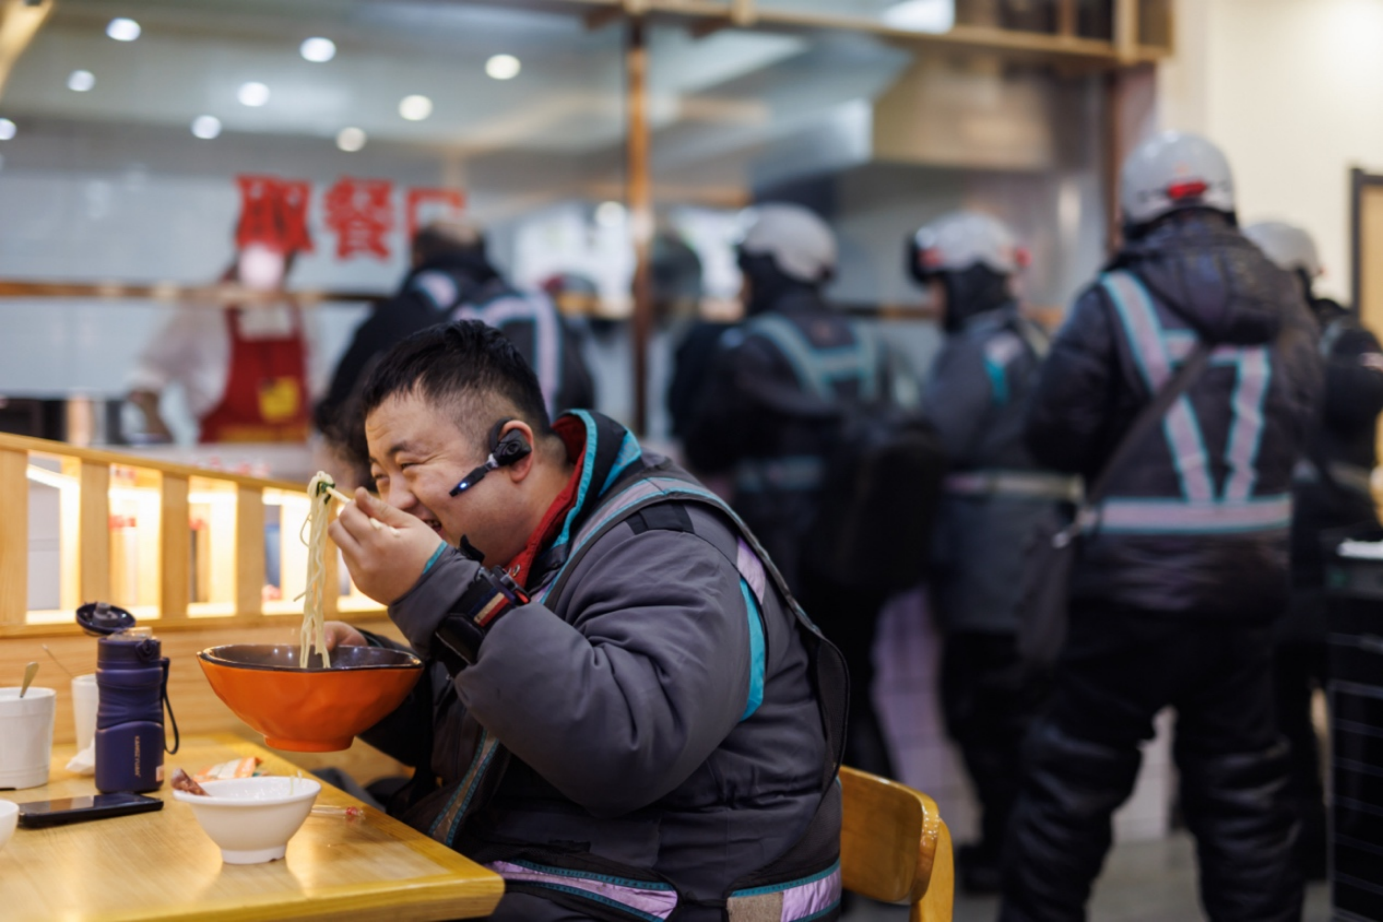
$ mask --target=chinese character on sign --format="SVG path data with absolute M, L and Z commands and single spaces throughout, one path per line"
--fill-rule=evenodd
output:
M 236 246 L 242 249 L 251 244 L 263 245 L 283 253 L 312 250 L 313 246 L 307 223 L 307 211 L 312 185 L 306 180 L 283 180 L 277 177 L 262 175 L 243 175 L 236 178 L 241 195 L 241 215 L 236 234 Z
M 427 188 L 416 187 L 408 189 L 406 205 L 406 218 L 407 240 L 412 241 L 419 228 L 438 220 L 455 221 L 460 220 L 464 210 L 465 196 L 461 190 L 452 188 Z
M 390 252 L 385 236 L 395 227 L 392 200 L 392 183 L 387 180 L 355 179 L 343 176 L 325 194 L 325 224 L 338 236 L 336 252 L 338 259 L 348 259 L 357 254 L 368 254 L 384 260 L 389 258 Z

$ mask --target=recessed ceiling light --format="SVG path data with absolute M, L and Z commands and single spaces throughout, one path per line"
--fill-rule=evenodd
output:
M 341 130 L 338 134 L 336 140 L 337 147 L 343 152 L 357 152 L 365 146 L 367 139 L 366 133 L 358 127 L 348 127 Z
M 433 103 L 428 97 L 421 95 L 411 95 L 403 98 L 400 102 L 398 110 L 401 117 L 407 120 L 418 121 L 428 118 L 433 111 Z
M 140 25 L 132 19 L 121 17 L 110 20 L 105 33 L 114 40 L 125 42 L 132 42 L 139 38 L 142 31 Z
M 955 0 L 903 0 L 881 11 L 880 16 L 884 23 L 892 28 L 909 31 L 932 33 L 942 33 L 951 30 L 955 21 Z
M 303 41 L 300 47 L 300 54 L 305 60 L 315 63 L 324 63 L 333 59 L 337 50 L 334 41 L 324 37 L 312 37 Z
M 517 57 L 507 54 L 497 54 L 488 59 L 485 66 L 486 75 L 497 80 L 508 80 L 518 75 L 521 69 L 521 63 Z
M 218 137 L 222 129 L 221 121 L 213 115 L 202 115 L 194 119 L 191 126 L 191 130 L 195 137 L 205 140 L 210 140 Z
M 626 210 L 623 204 L 615 201 L 604 201 L 595 210 L 594 216 L 597 224 L 606 228 L 618 226 L 625 220 Z
M 15 137 L 17 129 L 16 124 L 8 118 L 0 118 L 0 141 L 9 140 Z
M 237 98 L 240 103 L 248 107 L 260 107 L 266 104 L 270 95 L 270 91 L 266 84 L 252 81 L 244 84 L 238 89 Z
M 94 87 L 96 81 L 94 76 L 90 71 L 84 70 L 75 70 L 68 76 L 67 85 L 70 90 L 77 92 L 86 92 L 90 90 Z

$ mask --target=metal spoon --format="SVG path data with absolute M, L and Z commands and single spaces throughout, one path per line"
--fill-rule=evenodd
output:
M 39 662 L 30 662 L 26 665 L 20 695 L 18 697 L 22 699 L 33 681 L 39 668 Z

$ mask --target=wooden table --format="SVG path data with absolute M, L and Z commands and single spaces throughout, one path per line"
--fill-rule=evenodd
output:
M 362 818 L 311 815 L 289 843 L 284 861 L 244 866 L 222 864 L 218 849 L 199 827 L 189 807 L 173 799 L 167 786 L 155 795 L 167 803 L 161 811 L 43 829 L 18 829 L 0 852 L 0 920 L 445 920 L 489 915 L 504 891 L 502 878 L 392 818 L 367 807 Z M 226 760 L 252 755 L 261 757 L 272 774 L 294 774 L 298 770 L 284 758 L 238 737 L 184 737 L 179 754 L 166 758 L 168 770 L 181 765 L 191 773 Z M 71 746 L 56 748 L 47 787 L 0 792 L 0 797 L 20 803 L 95 793 L 94 779 L 72 775 L 64 769 Z M 316 804 L 360 805 L 359 801 L 325 783 Z

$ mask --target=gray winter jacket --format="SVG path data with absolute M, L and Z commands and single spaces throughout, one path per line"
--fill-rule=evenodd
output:
M 1046 335 L 1021 316 L 1012 303 L 968 318 L 958 331 L 949 335 L 924 387 L 922 411 L 938 431 L 951 466 L 939 507 L 929 580 L 938 616 L 947 630 L 1011 634 L 1017 630 L 1017 606 L 1026 544 L 1047 508 L 1075 487 L 1072 480 L 1039 470 L 1022 440 L 1027 403 L 1046 344 Z
M 489 633 L 475 663 L 452 678 L 436 662 L 408 702 L 363 738 L 423 770 L 425 782 L 390 809 L 415 827 L 503 872 L 509 893 L 541 897 L 556 907 L 619 918 L 629 907 L 661 918 L 678 905 L 681 919 L 719 919 L 735 889 L 812 879 L 784 892 L 782 913 L 830 907 L 838 894 L 839 799 L 807 630 L 731 514 L 665 459 L 640 452 L 631 435 L 603 416 L 579 412 L 586 438 L 577 505 L 528 582 L 534 601 L 503 616 Z M 389 612 L 401 623 L 444 614 L 470 581 L 478 565 L 450 549 Z M 788 856 L 816 818 L 817 843 Z

